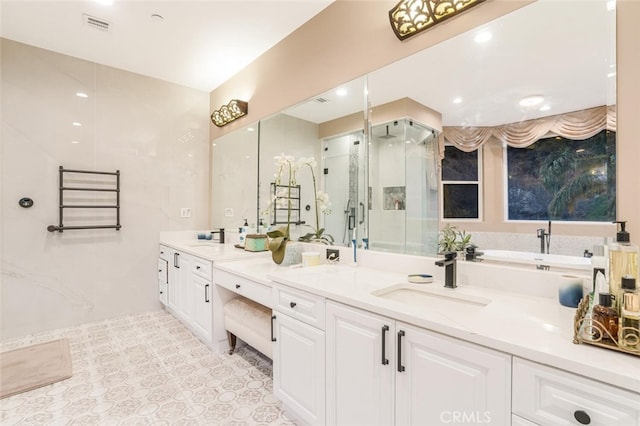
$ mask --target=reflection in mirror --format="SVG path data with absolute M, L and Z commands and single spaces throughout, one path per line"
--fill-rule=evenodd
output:
M 371 189 L 369 204 L 370 211 L 369 236 L 370 248 L 375 250 L 430 255 L 435 255 L 437 251 L 438 217 L 437 136 L 435 130 L 409 119 L 401 119 L 372 126 L 369 150 L 369 185 Z
M 250 223 L 256 223 L 257 215 L 258 131 L 257 124 L 252 124 L 214 140 L 212 144 L 212 171 L 211 175 L 212 183 L 212 203 L 211 207 L 212 227 L 236 230 L 243 225 L 245 218 Z
M 602 118 L 615 126 L 615 11 L 611 3 L 603 0 L 566 2 L 540 0 L 475 29 L 368 74 L 368 93 L 372 111 L 370 118 L 373 125 L 385 125 L 376 129 L 382 134 L 386 133 L 386 123 L 394 119 L 379 111 L 379 106 L 407 98 L 442 114 L 440 124 L 425 123 L 443 135 L 440 139 L 440 152 L 444 152 L 443 144 L 451 132 L 473 130 L 479 133 L 499 133 L 486 130 L 519 123 L 525 120 L 541 119 L 599 107 L 614 114 Z M 473 141 L 467 146 L 457 146 L 464 150 L 482 150 L 483 173 L 491 173 L 490 185 L 480 188 L 480 218 L 474 223 L 489 232 L 474 232 L 474 239 L 486 237 L 480 244 L 500 242 L 494 238 L 506 220 L 503 207 L 506 202 L 503 165 L 502 139 L 493 136 L 483 144 Z M 508 236 L 504 233 L 506 248 L 536 252 L 536 237 L 530 235 Z M 385 218 L 380 225 L 372 215 L 370 229 L 393 226 L 398 227 L 397 234 L 403 230 Z M 519 102 L 532 95 L 542 95 L 542 103 Z M 381 166 L 372 161 L 371 177 L 382 172 Z M 583 241 L 580 253 L 594 243 Z M 457 227 L 474 226 L 472 220 Z M 405 221 L 405 235 L 410 225 Z M 492 224 L 483 228 L 483 221 Z
M 267 219 L 271 217 L 268 207 L 273 196 L 269 190 L 275 174 L 274 157 L 284 154 L 293 156 L 297 160 L 312 157 L 317 161 L 313 171 L 316 181 L 317 189 L 328 193 L 331 206 L 329 213 L 318 212 L 317 223 L 316 218 L 312 175 L 306 166 L 297 172 L 297 182 L 301 188 L 301 201 L 300 224 L 291 228 L 292 240 L 325 227 L 324 235 L 330 235 L 336 244 L 343 245 L 346 237 L 350 241 L 352 226 L 366 226 L 358 217 L 356 206 L 360 203 L 364 206 L 362 195 L 357 193 L 358 187 L 356 180 L 359 175 L 361 180 L 365 169 L 357 169 L 364 160 L 364 148 L 353 150 L 354 142 L 362 141 L 364 93 L 364 79 L 358 79 L 321 94 L 262 121 L 260 129 L 260 163 L 259 206 L 267 225 L 276 226 Z M 349 223 L 347 211 L 353 217 Z

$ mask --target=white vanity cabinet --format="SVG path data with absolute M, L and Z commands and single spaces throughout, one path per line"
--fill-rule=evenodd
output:
M 315 425 L 325 425 L 325 365 L 324 298 L 279 285 L 274 285 L 272 290 L 274 311 L 272 321 L 274 346 L 273 351 L 273 380 L 274 394 L 282 401 L 286 411 L 306 424 Z
M 454 339 L 381 316 L 333 302 L 327 302 L 327 424 L 372 425 L 431 425 L 450 424 L 462 421 L 472 424 L 509 424 L 511 420 L 511 356 L 506 354 Z
M 169 259 L 168 248 L 165 246 L 160 246 L 159 252 L 158 263 L 158 294 L 159 300 L 162 304 L 162 305 L 166 306 L 168 302 L 168 292 L 169 270 Z
M 514 414 L 537 424 L 548 426 L 563 425 L 622 426 L 640 426 L 640 395 L 580 376 L 529 361 L 513 357 L 513 410 Z
M 194 329 L 206 342 L 211 343 L 212 339 L 213 305 L 211 301 L 212 293 L 212 286 L 213 270 L 211 261 L 192 256 L 189 261 L 191 272 L 189 283 L 185 287 L 189 288 L 192 303 L 190 319 Z
M 212 344 L 213 307 L 212 298 L 212 287 L 213 271 L 212 262 L 165 246 L 161 246 L 159 261 L 159 281 L 162 273 L 160 265 L 162 260 L 167 260 L 166 307 L 207 344 Z
M 393 343 L 395 334 L 395 321 L 385 317 L 330 301 L 326 305 L 326 351 L 327 425 L 374 425 L 385 426 L 394 424 L 395 388 L 395 347 Z

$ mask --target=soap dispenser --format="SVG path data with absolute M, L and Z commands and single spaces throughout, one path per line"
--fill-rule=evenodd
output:
M 609 283 L 610 293 L 615 296 L 615 302 L 614 306 L 619 312 L 622 300 L 622 278 L 633 278 L 638 281 L 640 273 L 638 267 L 639 250 L 638 246 L 630 242 L 630 235 L 626 230 L 626 221 L 617 221 L 613 223 L 619 224 L 620 228 L 616 235 L 616 242 L 610 243 L 608 249 L 609 257 L 608 261 L 609 267 Z
M 247 219 L 244 219 L 244 223 L 242 227 L 239 228 L 239 244 L 237 244 L 241 247 L 245 247 L 246 237 L 247 236 L 249 227 Z

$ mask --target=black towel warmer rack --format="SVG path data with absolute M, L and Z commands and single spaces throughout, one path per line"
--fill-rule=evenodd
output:
M 58 226 L 54 225 L 49 225 L 46 229 L 50 232 L 69 230 L 100 229 L 111 229 L 120 230 L 120 174 L 119 170 L 112 172 L 105 172 L 69 169 L 64 169 L 63 166 L 59 166 L 59 222 Z M 63 222 L 64 212 L 66 208 L 81 209 L 93 208 L 104 209 L 115 209 L 116 213 L 116 225 L 97 225 L 75 226 L 64 226 Z M 83 191 L 90 192 L 94 191 L 107 192 L 114 192 L 116 195 L 116 205 L 64 205 L 64 191 Z M 110 175 L 116 177 L 116 184 L 115 188 L 68 187 L 64 187 L 64 173 L 72 173 L 102 175 Z

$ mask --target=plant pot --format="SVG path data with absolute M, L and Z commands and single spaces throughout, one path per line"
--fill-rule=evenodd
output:
M 283 259 L 280 265 L 283 266 L 289 266 L 302 263 L 302 243 L 287 241 L 285 249 L 285 254 Z

